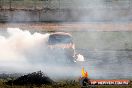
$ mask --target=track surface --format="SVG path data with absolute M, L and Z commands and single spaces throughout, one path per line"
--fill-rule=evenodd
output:
M 100 22 L 96 23 L 95 22 L 91 23 L 84 22 L 78 23 L 80 22 L 73 22 L 71 23 L 0 23 L 0 29 L 6 28 L 9 27 L 18 27 L 22 29 L 34 30 L 38 31 L 36 30 L 43 31 L 132 31 L 132 23 L 104 23 Z

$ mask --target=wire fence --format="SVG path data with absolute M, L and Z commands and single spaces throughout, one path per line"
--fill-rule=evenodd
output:
M 115 8 L 113 9 L 120 8 L 128 8 L 132 7 L 132 0 L 92 0 L 94 1 L 88 0 L 0 0 L 0 9 L 44 9 L 46 8 L 55 9 L 59 8 L 57 9 L 70 8 L 95 8 L 93 9 L 100 8 Z
M 93 21 L 104 22 L 109 21 L 113 22 L 118 21 L 116 22 L 123 21 L 121 22 L 130 21 L 132 20 L 131 14 L 132 12 L 132 0 L 0 0 L 0 21 L 22 21 Z
M 60 4 L 59 6 L 60 2 L 60 0 L 0 0 L 0 9 L 38 9 L 51 8 L 51 9 L 54 8 L 60 8 Z

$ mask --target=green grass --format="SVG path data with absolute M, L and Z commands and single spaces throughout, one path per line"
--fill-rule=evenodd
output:
M 65 81 L 57 82 L 56 84 L 52 85 L 43 85 L 39 86 L 35 85 L 26 85 L 20 86 L 14 85 L 10 86 L 12 85 L 6 85 L 5 82 L 1 81 L 0 82 L 0 88 L 81 88 L 80 84 L 78 82 L 70 81 L 69 82 Z M 96 86 L 98 85 L 94 86 L 88 88 L 132 88 L 132 84 L 128 84 L 130 85 L 118 85 L 120 86 L 114 85 L 102 85 Z

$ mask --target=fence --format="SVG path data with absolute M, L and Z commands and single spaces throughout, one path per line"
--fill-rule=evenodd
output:
M 0 9 L 37 9 L 52 8 L 59 8 L 60 5 L 58 4 L 60 4 L 60 0 L 0 0 Z
M 105 22 L 103 21 L 112 22 L 120 21 L 123 22 L 132 21 L 132 16 L 131 18 L 132 10 L 132 0 L 0 0 L 0 22 L 2 21 L 6 21 L 10 22 L 15 21 L 53 21 L 87 21 L 91 22 L 92 21 L 96 21 L 101 22 L 99 21 Z
M 132 0 L 91 0 L 93 1 L 89 0 L 0 0 L 0 8 L 3 9 L 41 9 L 48 8 L 53 9 L 60 8 L 58 9 L 69 8 L 76 8 L 74 9 L 79 8 L 95 8 L 93 9 L 100 8 L 115 8 L 113 9 L 120 8 L 130 8 L 132 5 Z

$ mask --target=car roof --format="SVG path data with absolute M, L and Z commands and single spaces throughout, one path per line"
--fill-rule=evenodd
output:
M 69 33 L 63 32 L 54 32 L 56 33 L 51 33 L 50 36 L 55 35 L 66 35 L 71 37 L 73 36 Z

